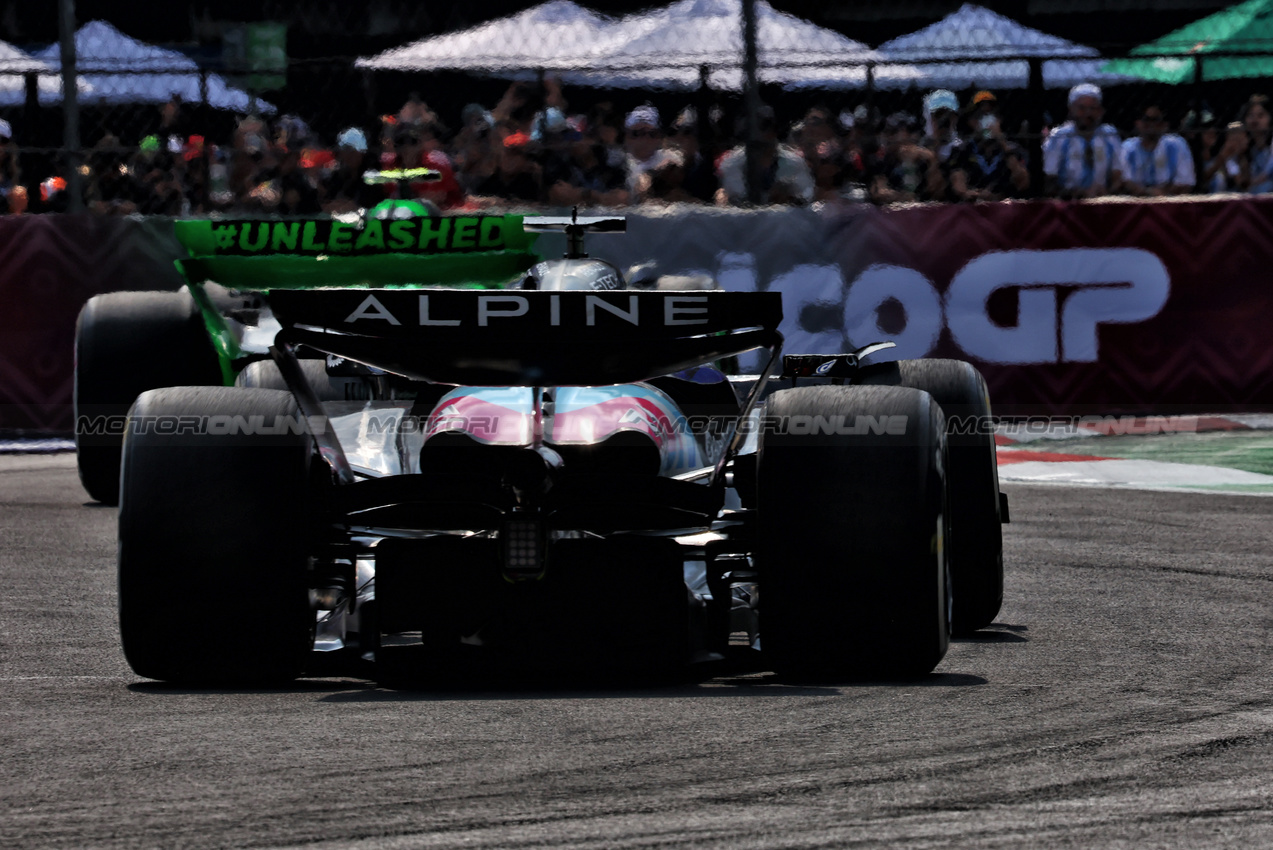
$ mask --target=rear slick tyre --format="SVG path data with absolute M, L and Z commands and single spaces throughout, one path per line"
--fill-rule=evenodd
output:
M 309 470 L 313 449 L 292 395 L 281 391 L 219 387 L 176 387 L 143 392 L 130 412 L 130 425 L 151 423 L 153 427 L 130 427 L 124 441 L 118 536 L 119 619 L 123 651 L 134 672 L 147 678 L 201 685 L 261 685 L 289 680 L 300 674 L 312 648 L 315 617 L 308 600 L 307 565 Z M 162 427 L 165 422 L 193 423 L 179 428 Z M 208 424 L 196 434 L 196 423 Z
M 801 680 L 910 677 L 929 673 L 942 659 L 949 644 L 949 574 L 946 563 L 945 442 L 942 412 L 929 395 L 909 388 L 813 386 L 780 391 L 768 399 L 758 464 L 757 491 L 760 643 L 768 665 L 783 678 Z M 838 428 L 839 433 L 819 433 L 821 422 Z
M 983 377 L 973 365 L 958 360 L 923 359 L 898 361 L 869 367 L 863 371 L 861 384 L 900 386 L 922 390 L 933 396 L 945 414 L 950 463 L 947 474 L 951 512 L 950 564 L 952 577 L 952 630 L 955 635 L 967 635 L 992 624 L 1002 605 L 1004 585 L 1003 548 L 996 446 L 988 391 Z
M 167 386 L 220 385 L 223 381 L 220 363 L 192 297 L 184 290 L 176 292 L 116 292 L 95 296 L 87 302 L 77 318 L 73 394 L 78 473 L 88 496 L 106 505 L 117 505 L 119 498 L 121 450 L 123 439 L 122 423 L 132 403 L 143 391 Z

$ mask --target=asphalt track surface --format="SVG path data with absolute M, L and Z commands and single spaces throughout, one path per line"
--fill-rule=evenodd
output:
M 1273 498 L 1035 486 L 1010 486 L 1014 520 L 1007 530 L 1007 601 L 997 624 L 973 639 L 958 641 L 934 674 L 918 681 L 813 687 L 784 685 L 763 674 L 724 676 L 700 683 L 642 688 L 557 687 L 393 692 L 356 679 L 304 680 L 284 690 L 194 692 L 146 682 L 130 674 L 118 647 L 114 603 L 114 509 L 86 505 L 69 456 L 0 456 L 0 846 L 13 847 L 777 847 L 1273 847 L 1273 656 L 1270 652 L 1270 593 L 1273 589 Z M 235 627 L 231 598 L 225 621 L 207 629 Z

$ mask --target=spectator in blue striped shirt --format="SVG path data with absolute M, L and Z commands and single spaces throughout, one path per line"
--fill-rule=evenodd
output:
M 1130 194 L 1144 196 L 1158 196 L 1192 192 L 1195 185 L 1195 169 L 1191 152 L 1187 143 L 1181 136 L 1166 132 L 1167 123 L 1161 108 L 1155 104 L 1146 107 L 1136 122 L 1137 137 L 1123 141 L 1126 189 Z
M 1097 197 L 1117 193 L 1122 190 L 1124 168 L 1120 136 L 1112 125 L 1100 123 L 1104 114 L 1101 89 L 1089 82 L 1071 88 L 1068 99 L 1070 120 L 1051 132 L 1043 145 L 1043 160 L 1046 195 L 1069 199 Z

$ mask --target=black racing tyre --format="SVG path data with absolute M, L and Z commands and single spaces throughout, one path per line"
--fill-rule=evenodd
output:
M 118 292 L 94 296 L 84 306 L 77 319 L 73 395 L 78 470 L 84 488 L 93 499 L 108 505 L 118 504 L 123 420 L 136 397 L 146 390 L 175 385 L 222 385 L 221 367 L 194 301 L 187 291 L 172 292 Z
M 861 384 L 912 387 L 932 394 L 946 416 L 950 463 L 947 475 L 951 510 L 950 562 L 952 578 L 952 632 L 962 636 L 991 625 L 1002 606 L 1004 582 L 1003 548 L 996 452 L 988 390 L 982 374 L 968 362 L 942 359 L 920 359 L 881 364 L 864 369 Z
M 236 387 L 282 390 L 289 390 L 276 363 L 272 359 L 252 361 L 239 374 L 236 379 Z M 320 401 L 345 401 L 345 396 L 342 388 L 334 385 L 327 373 L 325 359 L 299 359 L 298 362 L 308 382 Z
M 312 647 L 315 617 L 308 603 L 307 565 L 309 470 L 313 449 L 292 395 L 281 391 L 224 387 L 175 387 L 144 392 L 132 408 L 124 442 L 118 534 L 118 580 L 120 629 L 124 654 L 135 673 L 148 678 L 194 684 L 262 684 L 288 680 L 300 674 Z
M 928 394 L 904 388 L 814 386 L 778 391 L 766 403 L 757 474 L 757 563 L 759 571 L 759 628 L 761 648 L 768 665 L 782 677 L 799 679 L 892 678 L 927 674 L 942 660 L 949 643 L 949 624 L 944 467 L 945 439 L 942 412 Z

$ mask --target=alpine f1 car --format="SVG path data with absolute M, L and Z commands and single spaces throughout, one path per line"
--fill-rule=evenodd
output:
M 781 355 L 779 293 L 723 291 L 658 277 L 631 284 L 619 268 L 583 252 L 584 232 L 624 230 L 624 219 L 473 216 L 305 221 L 191 221 L 175 225 L 190 257 L 178 263 L 189 285 L 180 293 L 113 293 L 90 300 L 78 325 L 76 395 L 80 474 L 91 496 L 118 505 L 119 618 L 125 658 L 141 677 L 189 683 L 268 683 L 308 674 L 371 669 L 380 680 L 471 670 L 551 670 L 668 673 L 734 652 L 758 658 L 760 667 L 794 678 L 894 677 L 928 673 L 943 659 L 951 634 L 989 625 L 1002 603 L 1001 499 L 985 382 L 967 363 L 939 360 L 864 363 L 882 344 L 847 354 Z M 758 375 L 725 375 L 717 365 L 758 348 L 765 364 Z M 533 250 L 537 232 L 565 231 L 566 256 L 545 261 Z

